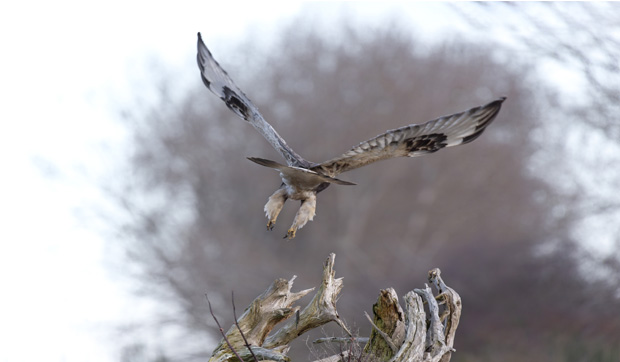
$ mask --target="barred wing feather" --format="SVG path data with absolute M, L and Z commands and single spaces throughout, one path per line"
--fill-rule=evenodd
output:
M 284 157 L 288 165 L 299 166 L 306 166 L 310 164 L 291 149 L 284 140 L 267 121 L 263 118 L 258 109 L 252 102 L 235 84 L 226 72 L 213 57 L 211 53 L 204 43 L 200 33 L 198 33 L 197 50 L 197 61 L 203 82 L 207 88 L 225 102 L 226 105 L 238 116 L 248 122 L 265 137 L 270 144 Z
M 467 143 L 472 141 L 479 136 L 498 114 L 502 103 L 507 98 L 503 97 L 485 105 L 473 108 L 466 111 L 438 118 L 422 124 L 413 124 L 389 131 L 361 143 L 339 157 L 324 162 L 312 168 L 312 169 L 333 177 L 341 173 L 364 166 L 377 161 L 395 157 L 414 157 L 429 153 L 435 152 L 443 148 Z

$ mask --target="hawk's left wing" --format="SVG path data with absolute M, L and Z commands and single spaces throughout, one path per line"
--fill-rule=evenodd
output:
M 198 32 L 197 51 L 197 62 L 201 73 L 201 77 L 206 87 L 223 100 L 228 107 L 230 109 L 241 118 L 248 122 L 264 136 L 267 140 L 286 160 L 288 165 L 295 166 L 307 166 L 309 163 L 291 149 L 280 135 L 275 130 L 262 116 L 255 105 L 251 101 L 234 83 L 227 73 L 214 58 L 202 40 L 201 34 Z
M 414 124 L 392 130 L 361 143 L 339 157 L 324 162 L 312 168 L 312 169 L 333 177 L 344 172 L 367 165 L 374 162 L 390 158 L 406 156 L 413 157 L 438 151 L 443 148 L 467 143 L 472 141 L 483 133 L 484 129 L 491 123 L 498 113 L 502 103 L 507 98 L 503 97 L 485 105 L 473 108 L 463 112 L 441 117 L 422 124 Z

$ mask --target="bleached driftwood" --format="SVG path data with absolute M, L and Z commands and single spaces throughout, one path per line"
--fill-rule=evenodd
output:
M 437 288 L 438 295 L 434 296 L 429 286 L 409 292 L 404 297 L 405 309 L 400 306 L 396 292 L 390 288 L 381 291 L 377 302 L 373 306 L 374 319 L 367 316 L 373 327 L 370 338 L 353 337 L 336 311 L 336 302 L 343 285 L 342 278 L 336 279 L 334 268 L 335 254 L 330 254 L 323 268 L 323 280 L 313 299 L 303 310 L 293 305 L 297 300 L 311 292 L 315 288 L 291 293 L 294 277 L 289 281 L 282 279 L 275 280 L 268 289 L 256 298 L 238 319 L 238 323 L 230 328 L 212 354 L 209 362 L 239 362 L 237 355 L 246 362 L 259 361 L 289 361 L 287 354 L 291 342 L 304 333 L 332 321 L 340 325 L 350 337 L 342 338 L 322 338 L 316 343 L 365 343 L 363 350 L 359 349 L 358 356 L 353 356 L 350 348 L 346 353 L 325 358 L 321 362 L 338 362 L 369 358 L 369 361 L 410 362 L 449 362 L 453 350 L 454 339 L 461 313 L 461 301 L 459 295 L 445 284 L 440 275 L 440 269 L 434 269 L 429 272 L 429 282 Z M 285 322 L 276 332 L 270 333 L 279 322 Z

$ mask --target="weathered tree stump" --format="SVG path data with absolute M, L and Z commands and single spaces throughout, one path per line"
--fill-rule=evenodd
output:
M 365 348 L 359 350 L 359 356 L 352 356 L 349 352 L 336 355 L 320 360 L 322 362 L 347 362 L 353 358 L 372 361 L 409 362 L 446 362 L 450 360 L 456 331 L 461 313 L 461 300 L 458 294 L 443 282 L 438 268 L 429 272 L 429 281 L 437 290 L 437 297 L 427 284 L 424 289 L 416 289 L 404 295 L 405 309 L 400 306 L 396 292 L 391 287 L 381 291 L 377 302 L 373 306 L 374 319 L 367 316 L 373 327 L 370 338 L 353 337 L 341 320 L 336 309 L 336 302 L 343 285 L 342 278 L 336 279 L 334 268 L 335 254 L 331 253 L 324 266 L 322 283 L 311 302 L 303 310 L 292 304 L 315 289 L 309 289 L 295 293 L 290 292 L 295 276 L 289 281 L 277 278 L 268 289 L 256 298 L 227 332 L 212 354 L 209 362 L 238 362 L 238 356 L 246 362 L 259 361 L 289 361 L 287 354 L 291 342 L 304 333 L 332 321 L 340 325 L 350 337 L 344 338 L 323 338 L 314 342 L 347 343 L 366 342 Z M 279 322 L 285 322 L 276 332 L 270 333 Z

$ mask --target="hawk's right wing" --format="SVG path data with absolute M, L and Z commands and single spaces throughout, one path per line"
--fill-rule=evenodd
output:
M 247 121 L 264 136 L 267 140 L 285 159 L 288 165 L 295 166 L 306 166 L 310 164 L 292 150 L 270 124 L 265 120 L 256 107 L 249 99 L 234 83 L 225 70 L 223 70 L 207 48 L 202 40 L 201 34 L 198 32 L 197 53 L 197 62 L 201 72 L 202 79 L 207 88 L 223 100 L 228 107 L 230 109 L 241 118 Z

